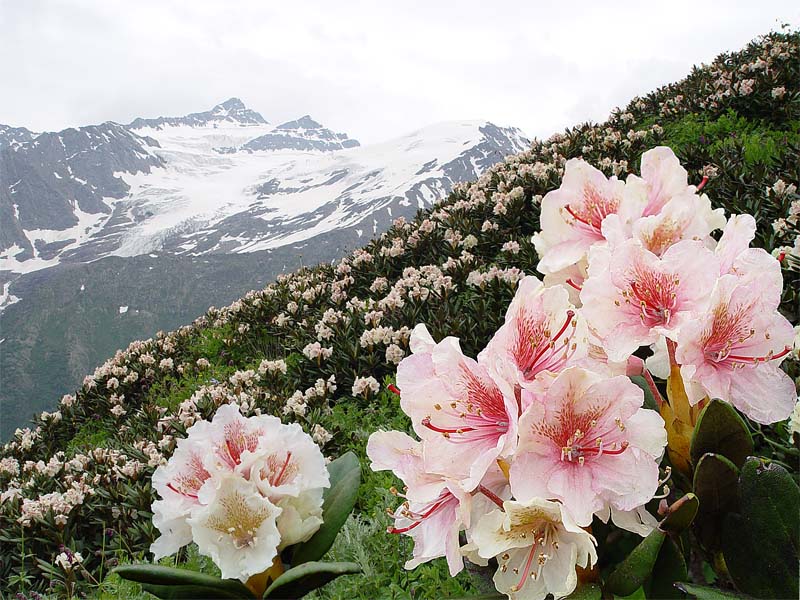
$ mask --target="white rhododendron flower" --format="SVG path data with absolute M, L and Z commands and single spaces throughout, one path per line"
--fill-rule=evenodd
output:
M 309 539 L 322 525 L 322 491 L 330 485 L 325 460 L 318 446 L 297 424 L 285 425 L 278 418 L 265 415 L 243 417 L 237 404 L 224 404 L 218 409 L 211 422 L 200 420 L 187 430 L 187 438 L 179 440 L 175 451 L 167 464 L 159 467 L 153 475 L 153 486 L 161 497 L 153 503 L 153 522 L 162 534 L 151 546 L 155 559 L 171 554 L 192 541 L 196 543 L 201 554 L 211 557 L 219 567 L 224 578 L 237 578 L 243 581 L 270 568 L 273 560 L 283 548 Z
M 577 586 L 576 566 L 584 568 L 593 566 L 597 559 L 594 538 L 574 523 L 559 503 L 537 498 L 527 502 L 505 501 L 501 510 L 494 510 L 483 517 L 473 529 L 472 536 L 479 555 L 485 559 L 497 557 L 498 567 L 493 579 L 498 590 L 513 599 L 526 600 L 542 600 L 550 593 L 557 599 L 569 595 Z
M 197 507 L 188 520 L 193 538 L 201 554 L 209 556 L 220 569 L 223 578 L 238 578 L 243 581 L 269 567 L 277 555 L 280 536 L 276 521 L 282 510 L 259 493 L 254 483 L 229 472 L 204 484 L 213 488 L 208 491 L 207 502 Z

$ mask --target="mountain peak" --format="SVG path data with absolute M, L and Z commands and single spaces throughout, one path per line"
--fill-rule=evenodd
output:
M 321 129 L 323 128 L 322 124 L 312 119 L 310 115 L 304 115 L 298 119 L 284 123 L 276 127 L 276 129 L 281 130 L 306 129 Z
M 210 110 L 196 113 L 192 113 L 182 117 L 161 117 L 154 119 L 137 118 L 128 126 L 134 129 L 147 127 L 161 129 L 165 126 L 188 126 L 195 127 L 212 125 L 216 127 L 219 123 L 225 122 L 243 126 L 258 125 L 264 125 L 268 123 L 259 113 L 248 108 L 239 98 L 232 97 L 216 105 Z
M 243 102 L 238 98 L 232 97 L 227 100 L 215 106 L 214 110 L 221 108 L 229 111 L 236 110 L 247 110 L 247 108 Z

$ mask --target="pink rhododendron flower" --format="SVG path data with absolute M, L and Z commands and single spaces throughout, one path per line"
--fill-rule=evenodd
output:
M 518 395 L 520 390 L 549 380 L 551 375 L 582 359 L 588 351 L 588 334 L 585 323 L 581 315 L 570 302 L 567 290 L 560 286 L 545 288 L 537 278 L 530 276 L 522 280 L 506 314 L 505 322 L 495 334 L 487 346 L 478 356 L 478 362 L 486 366 L 500 386 L 512 388 L 512 392 Z
M 589 525 L 595 512 L 605 510 L 608 506 L 621 511 L 630 511 L 649 501 L 658 487 L 658 461 L 666 444 L 666 433 L 662 418 L 655 412 L 642 408 L 644 392 L 624 375 L 610 378 L 576 367 L 571 367 L 560 374 L 546 392 L 535 397 L 520 420 L 520 441 L 517 454 L 511 464 L 510 481 L 514 498 L 524 502 L 537 497 L 561 501 L 574 520 L 581 526 Z
M 700 240 L 706 247 L 713 248 L 716 243 L 711 236 L 711 232 L 724 227 L 726 223 L 723 208 L 712 209 L 710 199 L 705 195 L 685 194 L 670 199 L 657 214 L 649 215 L 636 220 L 629 228 L 625 226 L 618 215 L 611 215 L 603 222 L 603 233 L 611 246 L 619 245 L 626 239 L 632 238 L 638 240 L 642 246 L 657 256 L 661 256 L 673 245 L 684 240 Z
M 773 309 L 779 306 L 783 285 L 783 279 L 779 261 L 763 249 L 749 247 L 750 242 L 754 239 L 756 228 L 755 219 L 749 214 L 731 216 L 725 228 L 715 251 L 720 264 L 720 275 L 733 274 L 742 279 L 757 280 L 762 291 L 762 300 L 765 305 Z
M 718 276 L 719 270 L 713 253 L 698 241 L 683 241 L 670 247 L 660 258 L 646 249 L 636 240 L 629 240 L 613 249 L 606 247 L 594 247 L 590 254 L 589 278 L 585 281 L 581 294 L 583 306 L 582 310 L 593 333 L 600 339 L 609 359 L 624 362 L 639 346 L 653 344 L 661 334 L 674 338 L 679 327 L 693 316 L 694 311 L 702 310 Z
M 420 564 L 442 556 L 446 557 L 451 575 L 455 575 L 463 569 L 463 560 L 459 546 L 459 531 L 469 525 L 470 497 L 456 482 L 443 476 L 430 474 L 425 471 L 422 456 L 422 445 L 403 433 L 394 431 L 378 431 L 370 436 L 367 447 L 367 454 L 371 461 L 373 470 L 391 470 L 403 481 L 407 488 L 402 495 L 406 500 L 394 511 L 395 525 L 389 529 L 389 533 L 409 535 L 414 541 L 413 558 L 405 563 L 405 569 L 412 569 Z
M 690 402 L 694 405 L 706 396 L 726 400 L 758 423 L 769 424 L 788 418 L 797 397 L 794 384 L 790 377 L 780 369 L 779 364 L 790 353 L 794 334 L 792 326 L 773 306 L 774 296 L 755 278 L 741 278 L 734 275 L 722 275 L 712 293 L 709 309 L 684 326 L 679 333 L 676 354 Z
M 557 599 L 568 595 L 574 591 L 578 583 L 576 567 L 589 568 L 597 561 L 594 538 L 574 523 L 561 504 L 538 498 L 532 498 L 526 502 L 504 501 L 502 510 L 495 510 L 485 515 L 473 528 L 472 535 L 479 556 L 485 559 L 497 557 L 498 568 L 494 576 L 496 588 L 514 600 L 543 600 L 550 593 Z
M 411 418 L 415 432 L 426 442 L 424 455 L 426 470 L 462 479 L 465 489 L 470 490 L 477 486 L 492 463 L 499 457 L 507 456 L 512 453 L 516 444 L 516 426 L 519 410 L 513 391 L 504 391 L 495 383 L 486 368 L 462 353 L 457 339 L 450 337 L 432 347 L 429 352 L 418 353 L 404 359 L 397 368 L 397 382 L 401 392 L 400 406 Z
M 641 195 L 645 200 L 642 216 L 657 215 L 672 198 L 689 193 L 694 194 L 696 187 L 688 185 L 688 173 L 681 165 L 671 148 L 664 146 L 659 146 L 644 153 L 641 158 L 641 177 L 634 175 L 629 175 L 626 180 L 627 191 L 636 195 Z
M 560 188 L 550 192 L 542 199 L 540 217 L 541 231 L 533 236 L 534 245 L 541 259 L 537 268 L 543 274 L 554 273 L 578 262 L 584 257 L 592 245 L 605 239 L 601 230 L 602 222 L 609 214 L 620 214 L 624 222 L 630 222 L 641 215 L 641 207 L 638 199 L 627 200 L 624 193 L 625 184 L 614 177 L 609 179 L 600 171 L 580 159 L 571 159 L 566 163 L 564 176 Z
M 583 283 L 588 276 L 588 257 L 585 257 L 575 264 L 569 266 L 557 272 L 545 274 L 542 280 L 545 287 L 550 287 L 563 286 L 569 293 L 569 301 L 576 307 L 580 307 L 580 293 Z

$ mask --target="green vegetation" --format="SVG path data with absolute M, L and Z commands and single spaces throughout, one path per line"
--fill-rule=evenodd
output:
M 0 488 L 20 490 L 0 505 L 0 580 L 10 582 L 14 592 L 65 595 L 68 585 L 52 566 L 63 545 L 82 554 L 84 570 L 75 579 L 78 590 L 98 598 L 133 597 L 135 586 L 106 576 L 113 561 L 143 561 L 156 534 L 149 511 L 154 495 L 149 481 L 161 455 L 167 456 L 195 417 L 208 418 L 222 401 L 235 401 L 298 423 L 311 433 L 318 424 L 333 436 L 322 449 L 333 458 L 352 449 L 362 461 L 363 478 L 355 511 L 327 558 L 360 563 L 366 576 L 343 578 L 317 594 L 319 598 L 408 598 L 455 597 L 492 591 L 485 573 L 464 572 L 451 579 L 441 558 L 408 573 L 400 567 L 410 557 L 411 545 L 407 537 L 386 535 L 386 510 L 399 502 L 388 489 L 397 483 L 390 474 L 370 472 L 365 455 L 366 438 L 377 429 L 410 429 L 388 385 L 397 367 L 386 355 L 392 343 L 407 354 L 409 329 L 423 321 L 437 340 L 449 335 L 459 336 L 465 354 L 476 355 L 501 323 L 515 287 L 515 270 L 536 273 L 537 255 L 529 238 L 539 227 L 539 197 L 559 186 L 565 159 L 581 156 L 610 175 L 635 171 L 642 152 L 657 145 L 671 145 L 696 185 L 709 174 L 705 192 L 729 214 L 747 212 L 756 216 L 758 229 L 754 245 L 787 253 L 782 263 L 785 286 L 781 310 L 794 325 L 800 320 L 800 265 L 790 252 L 798 233 L 797 221 L 785 221 L 800 196 L 779 186 L 800 183 L 800 34 L 772 34 L 693 72 L 687 79 L 636 99 L 602 124 L 584 124 L 533 145 L 530 151 L 507 159 L 473 184 L 459 187 L 448 199 L 409 223 L 402 222 L 339 264 L 305 268 L 223 309 L 211 310 L 191 325 L 135 345 L 106 363 L 76 395 L 75 403 L 60 406 L 60 418 L 38 418 L 32 432 L 22 432 L 0 455 L 20 465 L 20 472 L 0 471 Z M 797 480 L 799 451 L 788 443 L 785 423 L 763 428 L 747 422 L 757 454 L 784 465 Z M 64 494 L 79 480 L 93 489 L 56 524 L 54 511 L 33 515 L 23 528 L 23 499 L 35 500 L 48 493 Z M 597 524 L 592 531 L 611 552 L 600 559 L 604 575 L 633 550 L 640 538 Z M 701 585 L 712 583 L 709 557 L 697 552 L 688 562 L 690 580 Z M 174 564 L 211 572 L 211 565 L 190 548 L 179 553 Z M 353 394 L 355 378 L 372 376 L 383 384 L 379 393 Z M 307 358 L 303 351 L 314 341 L 331 350 L 330 358 Z M 54 475 L 24 468 L 25 463 L 54 460 Z M 261 369 L 263 360 L 285 360 L 286 371 Z M 745 70 L 766 56 L 773 62 L 770 70 Z M 63 463 L 81 452 L 86 463 L 77 470 Z M 302 397 L 306 410 L 293 410 L 286 399 Z M 797 360 L 783 363 L 792 377 L 800 376 Z M 519 253 L 502 249 L 510 239 L 519 243 Z M 740 81 L 753 79 L 752 90 L 742 94 Z M 120 417 L 111 412 L 116 404 L 126 411 Z M 476 273 L 490 276 L 476 284 Z

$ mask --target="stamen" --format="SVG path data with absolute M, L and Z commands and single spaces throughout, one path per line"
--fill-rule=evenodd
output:
M 504 507 L 502 499 L 493 492 L 481 484 L 478 488 L 480 492 L 495 503 L 499 508 L 503 509 Z
M 537 546 L 536 542 L 534 542 L 527 558 L 526 563 L 522 571 L 521 577 L 519 581 L 512 589 L 512 591 L 517 592 L 521 590 L 524 586 L 527 581 L 530 572 L 534 557 Z
M 275 479 L 272 485 L 280 485 L 285 472 L 290 461 L 292 454 L 290 450 L 287 454 L 285 461 L 278 475 Z
M 568 203 L 564 208 L 573 218 L 582 223 L 590 227 L 594 228 L 592 223 L 578 216 L 572 209 Z
M 764 362 L 781 358 L 786 355 L 792 350 L 787 346 L 779 353 L 774 355 L 771 351 L 767 355 L 759 357 L 752 357 L 728 354 L 724 359 L 744 362 L 750 362 L 755 363 L 760 362 Z
M 408 511 L 405 512 L 404 516 L 415 521 L 407 526 L 402 528 L 390 527 L 387 528 L 387 532 L 391 534 L 400 534 L 405 533 L 419 526 L 423 521 L 434 513 L 449 500 L 451 494 L 448 492 L 445 496 L 431 506 L 425 513 L 419 514 L 414 514 Z
M 171 482 L 167 484 L 167 487 L 177 494 L 196 499 L 199 497 L 195 494 L 193 494 L 183 491 L 179 490 L 175 487 L 173 486 Z
M 446 434 L 454 434 L 452 433 L 460 434 L 471 431 L 475 431 L 477 429 L 473 427 L 449 428 L 449 429 L 437 427 L 431 423 L 430 417 L 427 417 L 422 420 L 422 425 L 436 432 Z
M 582 291 L 582 286 L 580 286 L 574 282 L 570 277 L 566 281 L 567 284 L 571 287 L 578 291 Z

